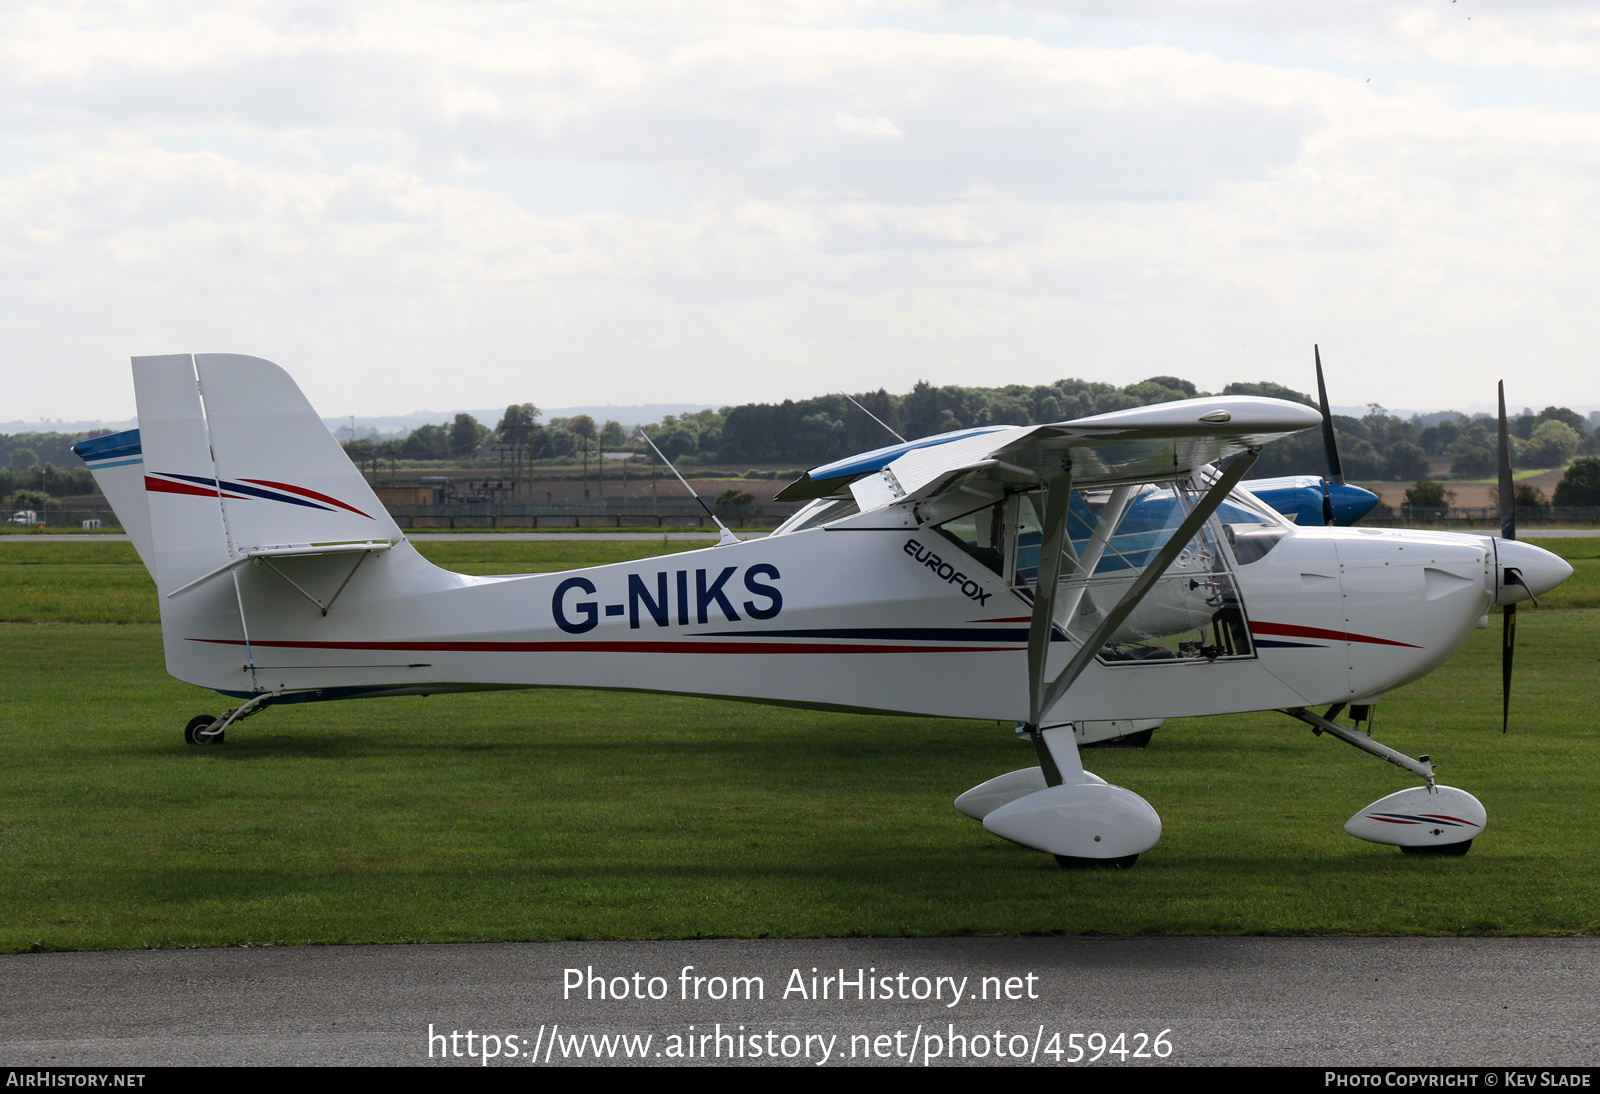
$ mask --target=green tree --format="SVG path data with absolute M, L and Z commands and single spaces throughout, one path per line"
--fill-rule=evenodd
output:
M 583 460 L 583 495 L 586 500 L 590 495 L 588 484 L 588 462 L 590 445 L 598 430 L 591 416 L 585 415 L 578 415 L 566 420 L 566 431 L 580 440 Z
M 1582 434 L 1564 421 L 1552 418 L 1544 421 L 1533 430 L 1525 449 L 1521 454 L 1523 465 L 1532 467 L 1561 467 L 1577 453 L 1583 442 Z
M 1535 426 L 1542 425 L 1545 421 L 1554 420 L 1563 422 L 1571 427 L 1581 436 L 1587 434 L 1590 430 L 1591 426 L 1588 421 L 1567 407 L 1546 406 L 1537 416 Z
M 529 443 L 532 438 L 532 433 L 542 412 L 532 403 L 508 405 L 501 420 L 497 425 L 495 431 L 501 443 Z
M 18 448 L 12 450 L 9 460 L 9 465 L 12 470 L 20 472 L 31 470 L 38 462 L 38 455 L 30 448 Z
M 1443 455 L 1460 436 L 1461 427 L 1456 421 L 1444 420 L 1435 425 L 1424 429 L 1417 440 L 1427 455 Z
M 1513 494 L 1514 506 L 1518 508 L 1527 508 L 1544 507 L 1550 504 L 1541 489 L 1528 483 L 1516 483 L 1513 487 Z
M 479 423 L 472 415 L 465 413 L 457 413 L 449 430 L 450 435 L 449 446 L 452 457 L 459 459 L 468 459 L 474 456 L 483 443 L 487 440 L 490 431 Z
M 1380 478 L 1384 473 L 1384 460 L 1374 445 L 1366 439 L 1359 439 L 1352 443 L 1341 445 L 1340 457 L 1345 474 L 1352 480 L 1372 480 Z
M 1452 459 L 1451 472 L 1454 477 L 1466 479 L 1482 478 L 1494 474 L 1498 465 L 1498 450 L 1496 444 L 1491 444 L 1485 427 L 1480 423 L 1475 422 L 1462 433 L 1445 453 Z
M 614 420 L 607 420 L 601 430 L 600 435 L 601 442 L 606 448 L 614 450 L 627 446 L 627 433 L 622 424 Z
M 670 461 L 677 461 L 698 452 L 700 445 L 699 423 L 691 416 L 678 417 L 673 415 L 665 415 L 659 424 L 647 427 L 648 434 L 662 454 Z
M 1387 480 L 1396 481 L 1419 480 L 1426 476 L 1428 469 L 1427 459 L 1421 447 L 1406 441 L 1401 441 L 1391 446 L 1385 459 L 1384 476 Z
M 1237 382 L 1228 384 L 1221 393 L 1225 395 L 1241 395 L 1265 397 L 1297 402 L 1315 407 L 1316 401 L 1308 395 L 1270 381 L 1260 382 Z
M 17 490 L 12 498 L 12 507 L 17 510 L 32 510 L 36 512 L 42 512 L 51 506 L 52 500 L 46 493 L 36 490 Z
M 1541 489 L 1528 483 L 1515 483 L 1513 487 L 1513 504 L 1515 508 L 1522 509 L 1544 507 L 1550 504 Z M 1498 485 L 1492 485 L 1488 492 L 1491 505 L 1497 507 L 1500 503 L 1500 493 Z
M 434 461 L 448 458 L 450 451 L 450 431 L 442 425 L 427 424 L 417 428 L 401 442 L 400 451 L 402 458 L 420 461 Z
M 1193 382 L 1170 376 L 1156 376 L 1125 388 L 1125 394 L 1132 397 L 1142 404 L 1148 405 L 1197 397 L 1198 391 Z
M 1575 460 L 1568 468 L 1563 478 L 1554 490 L 1553 505 L 1564 507 L 1585 506 L 1600 506 L 1600 457 L 1586 457 Z
M 1405 504 L 1409 506 L 1438 508 L 1447 507 L 1455 497 L 1454 493 L 1446 490 L 1442 482 L 1435 480 L 1421 479 L 1405 492 Z

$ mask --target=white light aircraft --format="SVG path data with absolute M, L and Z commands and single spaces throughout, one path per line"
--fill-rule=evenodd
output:
M 969 429 L 902 443 L 813 469 L 779 495 L 812 499 L 770 536 L 665 557 L 550 574 L 474 578 L 431 565 L 408 542 L 287 373 L 266 360 L 222 353 L 134 358 L 139 429 L 78 445 L 158 586 L 167 670 L 177 678 L 242 701 L 225 715 L 194 718 L 186 739 L 216 745 L 239 720 L 281 703 L 508 688 L 567 687 L 682 693 L 815 708 L 1024 722 L 1040 762 L 962 793 L 955 805 L 999 837 L 1055 855 L 1060 863 L 1127 865 L 1158 842 L 1161 821 L 1146 800 L 1083 769 L 1072 723 L 1278 710 L 1393 763 L 1423 781 L 1364 808 L 1345 825 L 1352 835 L 1422 853 L 1463 853 L 1487 822 L 1483 806 L 1468 792 L 1436 783 L 1429 757 L 1405 757 L 1335 719 L 1348 708 L 1358 725 L 1381 695 L 1441 665 L 1496 604 L 1510 605 L 1555 587 L 1572 572 L 1562 559 L 1513 538 L 1403 530 L 1295 525 L 1239 485 L 1263 445 L 1323 420 L 1308 406 L 1265 398 L 1223 397 L 1172 402 L 1050 425 Z

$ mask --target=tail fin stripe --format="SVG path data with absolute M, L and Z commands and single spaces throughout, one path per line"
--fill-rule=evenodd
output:
M 209 484 L 211 489 L 206 496 L 215 496 L 219 490 L 228 490 L 237 491 L 239 495 L 244 495 L 314 508 L 324 511 L 330 511 L 328 507 L 314 502 L 268 490 L 229 481 L 172 473 L 160 473 L 170 477 L 200 484 Z M 235 496 L 223 494 L 224 497 Z
M 168 481 L 147 475 L 145 479 L 146 491 L 198 496 L 215 499 L 218 495 L 218 489 L 215 485 L 210 489 L 202 489 L 182 483 Z M 239 495 L 222 495 L 239 500 L 246 500 Z M 196 480 L 202 482 L 207 480 Z
M 290 492 L 331 504 L 370 519 L 370 515 L 344 502 L 309 489 L 268 480 L 245 479 L 243 481 Z

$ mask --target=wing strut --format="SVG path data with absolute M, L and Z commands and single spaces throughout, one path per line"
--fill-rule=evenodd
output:
M 1054 623 L 1053 614 L 1071 487 L 1070 464 L 1064 463 L 1063 473 L 1048 479 L 1039 571 L 1029 635 L 1029 718 L 1026 728 L 1034 739 L 1048 785 L 1061 785 L 1061 777 L 1038 728 L 1044 713 L 1053 707 L 1142 600 L 1251 467 L 1262 449 L 1255 445 L 1233 460 L 1088 638 L 1082 644 L 1061 673 L 1046 684 L 1046 665 Z

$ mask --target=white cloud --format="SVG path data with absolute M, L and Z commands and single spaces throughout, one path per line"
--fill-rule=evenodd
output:
M 866 117 L 850 114 L 841 111 L 835 114 L 835 128 L 842 133 L 851 133 L 869 136 L 880 136 L 903 137 L 904 133 L 888 117 Z
M 220 348 L 274 357 L 293 370 L 325 413 L 406 411 L 421 406 L 594 402 L 596 387 L 644 400 L 785 398 L 833 388 L 1034 381 L 1074 374 L 1121 382 L 1172 372 L 1208 385 L 1263 377 L 1304 387 L 1308 343 L 1319 340 L 1347 395 L 1405 407 L 1482 401 L 1492 377 L 1515 372 L 1526 402 L 1588 402 L 1587 323 L 1600 250 L 1593 219 L 1600 111 L 1465 103 L 1449 80 L 1389 80 L 1378 90 L 1343 69 L 1353 56 L 1407 56 L 1465 73 L 1497 64 L 1583 72 L 1587 13 L 1560 3 L 1490 11 L 1473 40 L 1419 3 L 1347 4 L 1339 20 L 1300 4 L 1187 4 L 1184 27 L 1133 25 L 1175 9 L 1066 3 L 1040 14 L 1011 8 L 797 4 L 786 7 L 476 3 L 10 5 L 0 13 L 0 172 L 0 316 L 14 417 L 128 416 L 127 354 Z M 672 198 L 623 201 L 602 180 Z M 1225 35 L 1246 33 L 1258 44 L 1229 53 Z

